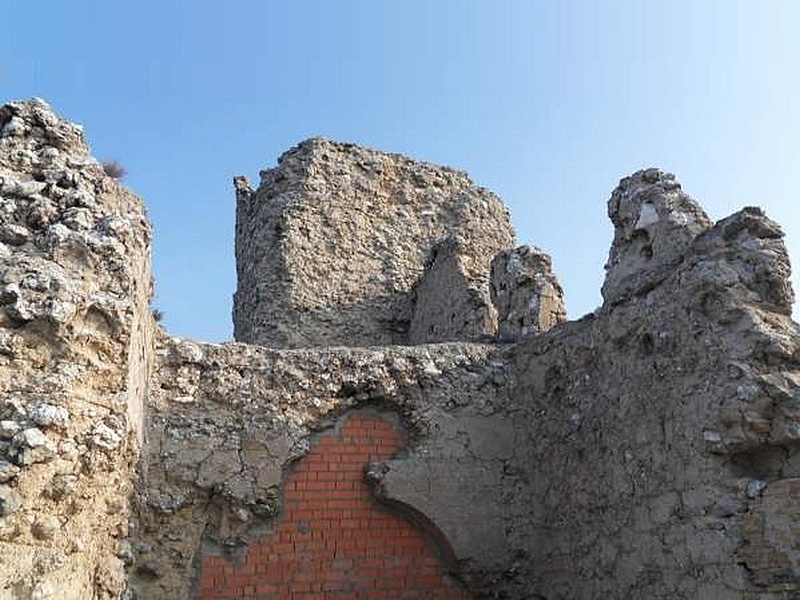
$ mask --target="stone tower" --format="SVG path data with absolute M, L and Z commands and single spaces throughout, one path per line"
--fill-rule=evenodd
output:
M 244 177 L 236 178 L 237 204 L 236 247 L 238 286 L 233 303 L 236 341 L 279 347 L 350 345 L 355 346 L 493 339 L 505 314 L 499 314 L 490 294 L 490 266 L 495 255 L 514 246 L 514 235 L 507 209 L 496 195 L 474 184 L 465 173 L 396 155 L 318 138 L 305 141 L 280 157 L 277 168 L 262 171 L 260 187 L 253 191 Z M 560 288 L 549 270 L 549 263 L 535 262 L 541 273 L 550 312 L 541 328 L 537 313 L 535 330 L 544 329 L 565 318 Z M 498 269 L 499 278 L 510 276 L 511 271 Z

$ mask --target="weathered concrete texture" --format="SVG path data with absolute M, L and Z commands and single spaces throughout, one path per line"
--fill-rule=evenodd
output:
M 353 407 L 374 403 L 400 413 L 413 435 L 407 452 L 370 468 L 366 474 L 379 498 L 411 509 L 432 524 L 453 551 L 459 575 L 475 598 L 774 598 L 799 593 L 798 551 L 786 529 L 794 528 L 797 468 L 798 333 L 790 320 L 789 264 L 778 226 L 751 207 L 713 225 L 687 219 L 679 232 L 669 211 L 665 228 L 637 213 L 668 204 L 679 188 L 673 177 L 651 169 L 623 181 L 611 200 L 612 219 L 633 240 L 643 226 L 655 248 L 667 248 L 661 234 L 685 240 L 657 269 L 636 243 L 616 243 L 614 265 L 626 265 L 624 278 L 611 268 L 604 290 L 609 302 L 594 315 L 524 339 L 513 347 L 446 345 L 394 348 L 273 351 L 245 346 L 201 346 L 179 341 L 166 341 L 152 426 L 150 501 L 143 505 L 139 587 L 152 598 L 177 596 L 189 585 L 195 555 L 204 537 L 234 546 L 258 540 L 280 511 L 282 471 L 304 452 L 313 433 Z M 523 272 L 518 288 L 509 283 L 497 291 L 542 298 L 535 274 L 547 274 L 547 264 L 533 252 L 518 251 L 497 258 L 495 281 Z M 697 216 L 701 210 L 682 194 L 681 211 Z M 515 261 L 534 263 L 530 271 L 502 266 Z M 636 188 L 640 194 L 619 203 L 621 194 Z M 511 300 L 507 313 L 527 305 Z
M 678 232 L 671 213 L 656 213 L 668 221 L 663 229 L 650 218 L 647 206 L 666 207 L 677 190 L 673 177 L 648 170 L 623 181 L 611 200 L 612 218 L 617 225 L 617 240 L 639 238 L 638 228 L 649 228 L 654 261 L 668 244 L 661 234 L 683 241 L 682 249 L 674 247 L 666 265 L 655 270 L 642 257 L 640 243 L 618 244 L 612 252 L 616 265 L 640 264 L 641 272 L 627 267 L 623 278 L 612 269 L 604 287 L 607 305 L 594 316 L 520 343 L 514 350 L 515 387 L 510 396 L 528 412 L 525 448 L 536 467 L 523 491 L 532 503 L 508 530 L 512 547 L 526 549 L 517 566 L 519 586 L 513 597 L 525 597 L 525 588 L 548 598 L 606 597 L 623 598 L 780 598 L 800 595 L 800 572 L 795 567 L 799 551 L 781 527 L 795 527 L 797 462 L 798 338 L 796 326 L 789 320 L 789 266 L 779 227 L 756 209 L 746 209 L 711 227 L 689 218 Z M 631 187 L 647 191 L 631 202 L 618 202 Z M 683 214 L 701 214 L 684 196 Z
M 237 250 L 238 286 L 234 301 L 235 340 L 278 347 L 409 344 L 409 326 L 414 321 L 413 343 L 459 339 L 464 341 L 480 339 L 496 330 L 489 294 L 489 265 L 495 254 L 515 245 L 507 210 L 496 196 L 474 184 L 463 172 L 348 144 L 313 138 L 282 155 L 276 168 L 262 171 L 259 189 L 252 191 L 244 178 L 237 178 Z M 433 258 L 434 248 L 451 238 L 458 253 L 444 263 L 456 273 L 434 273 L 432 278 L 451 281 L 457 288 L 442 292 L 470 312 L 446 323 L 423 281 L 418 296 L 422 313 L 415 315 L 414 290 L 428 264 L 443 266 Z
M 485 291 L 474 286 L 474 280 L 482 278 L 480 273 L 470 274 L 463 260 L 467 251 L 457 240 L 450 238 L 432 248 L 430 262 L 412 292 L 413 312 L 408 333 L 408 342 L 412 344 L 465 340 L 492 340 L 497 329 L 497 312 L 491 302 L 487 302 Z
M 551 258 L 540 249 L 528 246 L 522 246 L 515 249 L 501 252 L 493 260 L 491 266 L 491 296 L 493 304 L 498 313 L 498 338 L 503 341 L 516 341 L 527 336 L 542 333 L 557 324 L 566 321 L 566 311 L 563 298 L 563 291 L 552 270 Z
M 398 415 L 409 434 L 407 449 L 364 469 L 376 498 L 423 523 L 452 554 L 450 568 L 475 598 L 614 598 L 775 600 L 800 596 L 800 549 L 796 541 L 800 500 L 800 334 L 791 318 L 790 267 L 779 226 L 751 207 L 713 224 L 670 175 L 652 168 L 622 180 L 608 204 L 615 231 L 601 309 L 578 322 L 564 323 L 560 291 L 547 258 L 535 249 L 514 249 L 505 208 L 461 173 L 343 144 L 312 139 L 286 154 L 255 191 L 238 179 L 236 328 L 240 338 L 281 346 L 369 343 L 370 348 L 271 349 L 237 344 L 218 346 L 155 336 L 150 312 L 149 229 L 142 205 L 91 158 L 79 128 L 60 120 L 41 100 L 0 107 L 0 598 L 119 598 L 128 577 L 128 598 L 187 598 L 209 547 L 242 569 L 237 561 L 282 523 L 285 477 L 316 439 L 358 408 L 373 407 Z M 495 336 L 515 345 L 448 344 L 378 347 L 382 344 Z M 136 480 L 136 512 L 129 516 L 128 497 Z M 145 441 L 144 459 L 136 473 L 138 446 Z
M 133 488 L 138 447 L 143 435 L 143 408 L 147 392 L 153 323 L 150 314 L 150 228 L 141 201 L 104 173 L 100 164 L 91 157 L 80 128 L 58 118 L 44 102 L 35 100 L 0 107 L 0 598 L 118 598 L 125 584 L 123 564 L 118 555 L 128 527 L 128 496 Z
M 502 350 L 491 346 L 458 344 L 370 349 L 330 349 L 283 351 L 240 345 L 204 345 L 168 338 L 158 352 L 161 357 L 151 403 L 146 485 L 140 488 L 139 518 L 135 538 L 131 585 L 141 598 L 183 598 L 196 578 L 201 541 L 228 548 L 232 556 L 247 552 L 246 544 L 255 543 L 280 521 L 283 476 L 288 467 L 307 453 L 314 433 L 334 425 L 339 416 L 356 407 L 375 406 L 398 413 L 410 431 L 406 462 L 423 475 L 409 485 L 393 484 L 392 499 L 417 508 L 420 485 L 426 486 L 425 497 L 438 509 L 424 513 L 452 542 L 460 576 L 469 583 L 474 576 L 486 582 L 485 572 L 497 574 L 504 568 L 503 515 L 510 509 L 501 484 L 516 476 L 503 474 L 503 466 L 513 449 L 506 436 L 507 372 Z M 485 452 L 484 445 L 502 435 L 502 446 Z M 462 515 L 482 516 L 463 524 L 464 536 L 458 534 Z M 379 485 L 385 471 L 379 465 L 370 480 Z M 436 439 L 437 454 L 429 456 L 430 439 Z

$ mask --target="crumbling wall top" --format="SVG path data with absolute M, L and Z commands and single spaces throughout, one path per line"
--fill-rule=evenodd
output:
M 150 342 L 154 326 L 150 310 L 150 227 L 142 202 L 108 174 L 90 153 L 81 128 L 57 116 L 45 102 L 37 99 L 0 106 L 0 557 L 0 596 L 18 598 L 118 598 L 125 587 L 124 564 L 119 557 L 128 525 L 128 498 L 135 480 L 135 462 L 144 434 L 144 410 L 152 351 Z
M 700 206 L 682 190 L 674 175 L 654 168 L 639 171 L 621 180 L 608 202 L 608 214 L 615 228 L 614 238 L 609 255 L 606 278 L 602 291 L 604 302 L 612 304 L 630 297 L 659 283 L 674 267 L 680 263 L 688 245 L 698 234 L 712 226 L 712 222 Z
M 514 246 L 514 235 L 507 209 L 498 197 L 473 183 L 464 172 L 358 146 L 315 138 L 302 143 L 281 156 L 277 167 L 262 171 L 260 187 L 252 191 L 244 179 L 237 177 L 237 254 L 238 284 L 234 309 L 235 337 L 239 341 L 278 346 L 375 345 L 408 342 L 408 331 L 413 318 L 416 286 L 433 257 L 434 248 L 451 237 L 459 249 L 458 265 L 467 290 L 474 290 L 480 303 L 490 306 L 488 279 L 490 261 L 497 252 Z M 475 339 L 467 335 L 449 339 Z

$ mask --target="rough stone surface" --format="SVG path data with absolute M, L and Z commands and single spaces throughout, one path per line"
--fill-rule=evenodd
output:
M 528 409 L 529 462 L 536 461 L 538 472 L 524 490 L 533 503 L 508 529 L 513 545 L 527 547 L 526 560 L 518 564 L 519 598 L 526 587 L 547 598 L 596 597 L 698 598 L 790 598 L 800 593 L 800 572 L 787 566 L 798 556 L 777 523 L 792 523 L 797 509 L 791 500 L 797 460 L 796 430 L 798 331 L 790 319 L 789 263 L 778 226 L 752 207 L 704 229 L 687 217 L 680 232 L 670 223 L 671 235 L 684 240 L 683 249 L 672 248 L 671 269 L 659 268 L 656 282 L 650 262 L 642 261 L 640 244 L 618 245 L 612 252 L 618 266 L 639 263 L 642 273 L 629 269 L 622 278 L 611 269 L 604 288 L 608 304 L 595 315 L 523 342 L 514 348 L 515 388 L 510 395 Z M 674 183 L 673 177 L 648 171 L 624 180 L 611 201 L 643 178 Z M 648 198 L 657 208 L 668 204 L 672 190 L 651 191 Z M 633 219 L 611 212 L 620 240 Z
M 150 313 L 150 229 L 143 206 L 136 197 L 107 175 L 89 152 L 81 128 L 59 118 L 42 100 L 0 106 L 0 319 L 0 598 L 24 599 L 49 597 L 63 599 L 118 598 L 124 589 L 123 564 L 115 555 L 118 540 L 126 535 L 128 524 L 128 498 L 136 478 L 135 464 L 142 435 L 152 324 Z M 121 445 L 113 452 L 91 445 L 91 433 L 98 423 L 115 422 Z
M 493 334 L 488 282 L 490 262 L 496 253 L 515 245 L 507 209 L 496 196 L 474 184 L 463 172 L 357 146 L 313 138 L 282 155 L 276 168 L 262 171 L 260 187 L 252 191 L 244 178 L 237 178 L 237 221 L 236 242 L 238 286 L 234 301 L 234 336 L 237 341 L 279 347 L 406 344 L 409 340 L 409 329 L 415 310 L 413 289 L 433 259 L 433 249 L 450 237 L 457 242 L 458 288 L 447 292 L 472 307 L 476 302 L 484 308 L 485 317 L 467 315 L 461 340 L 480 339 L 488 329 Z M 458 328 L 450 325 L 428 337 L 416 330 L 414 343 L 452 339 Z
M 497 311 L 487 299 L 484 288 L 474 286 L 475 280 L 481 280 L 484 274 L 477 272 L 470 273 L 469 267 L 464 260 L 468 252 L 456 239 L 449 238 L 432 248 L 430 261 L 423 274 L 413 291 L 413 311 L 408 333 L 408 342 L 412 344 L 466 340 L 492 340 L 497 329 Z
M 185 597 L 195 577 L 193 559 L 202 541 L 234 548 L 258 539 L 281 512 L 284 468 L 307 453 L 312 435 L 334 425 L 339 415 L 360 406 L 379 406 L 400 414 L 409 430 L 409 453 L 425 437 L 449 424 L 447 436 L 459 438 L 467 447 L 453 450 L 476 472 L 498 472 L 503 469 L 501 456 L 467 456 L 469 425 L 466 420 L 461 434 L 451 428 L 464 415 L 485 414 L 490 423 L 507 400 L 500 392 L 508 377 L 502 350 L 491 346 L 460 344 L 372 349 L 318 349 L 282 351 L 242 345 L 201 345 L 182 340 L 167 340 L 159 350 L 158 382 L 153 385 L 149 434 L 148 485 L 140 499 L 140 521 L 136 547 L 147 551 L 137 554 L 131 585 L 145 598 Z M 499 559 L 487 553 L 487 541 L 495 537 L 494 526 L 505 509 L 501 489 L 491 481 L 473 480 L 473 496 L 480 496 L 479 506 L 471 509 L 474 497 L 459 498 L 447 512 L 482 511 L 485 519 L 474 524 L 483 546 L 455 548 L 465 579 L 474 571 L 490 568 Z M 428 514 L 440 530 L 453 525 Z M 245 521 L 237 515 L 250 515 Z
M 682 259 L 687 246 L 701 232 L 711 227 L 711 221 L 699 205 L 683 191 L 673 175 L 656 169 L 647 169 L 621 180 L 608 203 L 608 215 L 615 227 L 615 233 L 606 268 L 608 273 L 602 290 L 605 303 L 619 302 L 659 284 Z
M 327 346 L 296 349 L 203 344 L 157 334 L 149 309 L 149 230 L 141 204 L 90 157 L 79 128 L 61 120 L 40 100 L 0 107 L 0 598 L 183 598 L 224 588 L 255 599 L 275 582 L 259 580 L 261 549 L 278 548 L 299 565 L 308 557 L 275 532 L 294 540 L 325 521 L 322 512 L 304 523 L 291 504 L 306 499 L 292 475 L 325 439 L 332 440 L 353 415 L 375 410 L 401 423 L 408 437 L 402 450 L 381 449 L 370 464 L 346 469 L 372 489 L 367 501 L 434 539 L 460 596 L 515 599 L 614 598 L 775 600 L 800 596 L 800 331 L 791 316 L 790 265 L 779 226 L 752 206 L 713 224 L 670 175 L 652 168 L 621 180 L 608 205 L 615 231 L 600 310 L 576 322 L 562 322 L 564 307 L 546 255 L 514 245 L 504 208 L 458 172 L 352 146 L 314 139 L 287 153 L 255 192 L 238 179 L 236 328 L 240 338 L 278 346 Z M 404 566 L 383 556 L 380 566 L 349 557 L 329 567 L 346 578 Z M 325 589 L 292 574 L 292 592 L 324 595 Z M 356 531 L 363 523 L 341 513 L 338 530 Z M 401 344 L 467 339 L 492 343 Z M 382 448 L 379 440 L 366 438 L 362 448 Z M 344 437 L 337 460 L 348 457 Z
M 498 313 L 498 337 L 504 341 L 517 341 L 524 337 L 544 332 L 559 323 L 566 321 L 566 311 L 563 298 L 563 291 L 552 271 L 551 257 L 539 249 L 528 246 L 522 246 L 515 249 L 501 252 L 493 260 L 491 266 L 491 293 L 492 301 Z

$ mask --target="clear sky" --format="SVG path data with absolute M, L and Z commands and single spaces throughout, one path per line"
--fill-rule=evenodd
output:
M 759 205 L 784 226 L 792 258 L 800 258 L 800 2 L 760 0 L 563 1 L 513 0 L 268 0 L 52 1 L 4 2 L 0 42 L 0 100 L 44 97 L 61 115 L 84 125 L 96 157 L 117 159 L 129 170 L 125 182 L 147 201 L 155 229 L 156 306 L 165 313 L 165 324 L 172 334 L 219 342 L 231 338 L 231 295 L 235 288 L 233 175 L 244 174 L 257 183 L 259 169 L 271 167 L 283 151 L 311 135 L 351 141 L 467 170 L 477 182 L 500 194 L 510 207 L 520 243 L 534 244 L 549 252 L 565 291 L 571 319 L 593 310 L 600 302 L 599 290 L 612 231 L 605 212 L 608 196 L 620 178 L 642 167 L 657 166 L 676 173 L 684 188 L 717 220 L 747 205 Z

